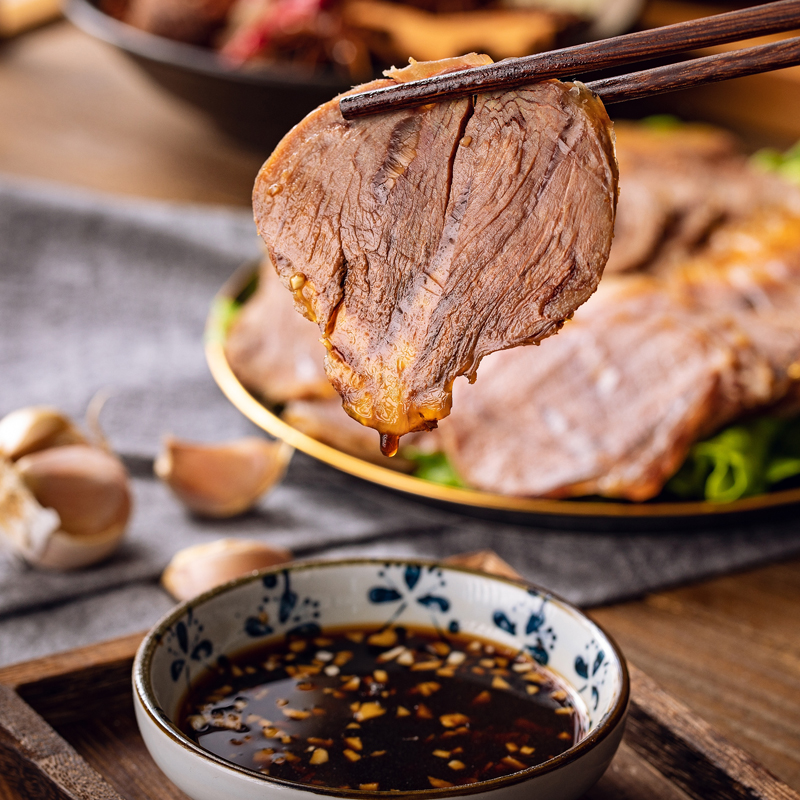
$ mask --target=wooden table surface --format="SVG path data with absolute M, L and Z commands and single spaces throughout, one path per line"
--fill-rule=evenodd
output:
M 225 139 L 211 124 L 149 83 L 122 55 L 82 34 L 63 21 L 0 44 L 0 172 L 39 178 L 127 195 L 175 200 L 248 205 L 254 175 L 265 156 Z M 752 753 L 789 786 L 800 790 L 800 559 L 647 597 L 639 601 L 596 610 L 593 615 L 615 636 L 631 660 L 737 744 Z M 800 86 L 797 72 L 787 70 L 768 90 L 785 98 L 777 123 L 778 139 L 800 134 L 800 104 L 786 101 L 787 86 Z M 764 118 L 764 92 L 760 91 L 759 119 Z M 726 101 L 715 94 L 714 101 L 722 108 Z

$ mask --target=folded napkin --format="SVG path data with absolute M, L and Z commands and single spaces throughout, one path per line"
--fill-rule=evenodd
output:
M 296 453 L 285 481 L 252 512 L 231 521 L 202 521 L 187 514 L 148 470 L 164 433 L 210 442 L 254 433 L 254 427 L 229 404 L 209 376 L 203 353 L 203 328 L 212 296 L 242 262 L 258 257 L 261 249 L 248 211 L 125 200 L 2 178 L 0 182 L 0 415 L 24 405 L 53 404 L 80 420 L 91 397 L 101 388 L 111 394 L 101 420 L 114 449 L 138 467 L 134 473 L 135 512 L 125 546 L 108 562 L 71 574 L 43 573 L 0 558 L 0 664 L 145 628 L 172 604 L 155 582 L 172 554 L 182 547 L 231 535 L 283 545 L 304 556 L 336 557 L 353 555 L 442 557 L 466 550 L 492 548 L 527 577 L 582 605 L 603 604 L 800 553 L 800 529 L 791 521 L 733 522 L 726 528 L 656 532 L 582 532 L 484 521 L 452 510 L 429 506 L 352 478 Z

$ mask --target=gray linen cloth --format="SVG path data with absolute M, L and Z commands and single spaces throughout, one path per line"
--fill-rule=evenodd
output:
M 0 179 L 0 415 L 23 405 L 54 404 L 80 420 L 91 397 L 100 389 L 111 393 L 101 419 L 112 446 L 132 464 L 136 509 L 124 547 L 108 562 L 68 575 L 30 570 L 12 559 L 0 559 L 0 665 L 148 627 L 173 604 L 156 581 L 174 551 L 231 534 L 286 546 L 302 556 L 440 556 L 490 547 L 531 579 L 582 605 L 601 604 L 800 553 L 800 526 L 791 518 L 705 530 L 584 532 L 486 521 L 445 509 L 424 505 L 337 472 L 297 452 L 284 482 L 251 512 L 231 521 L 202 521 L 187 514 L 148 470 L 164 433 L 210 442 L 254 433 L 254 427 L 231 406 L 212 381 L 205 364 L 202 341 L 204 323 L 213 295 L 242 261 L 259 257 L 260 248 L 249 212 L 237 210 L 129 201 L 40 184 Z

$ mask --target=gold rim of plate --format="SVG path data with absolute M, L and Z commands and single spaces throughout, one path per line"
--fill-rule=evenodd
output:
M 780 507 L 800 502 L 800 487 L 751 497 L 727 503 L 714 503 L 703 501 L 688 501 L 635 503 L 627 502 L 570 500 L 516 497 L 470 489 L 444 486 L 370 463 L 318 441 L 292 427 L 271 411 L 242 385 L 230 367 L 224 351 L 224 343 L 212 307 L 206 325 L 205 348 L 206 359 L 215 382 L 234 406 L 251 421 L 269 434 L 314 458 L 339 470 L 375 484 L 419 498 L 456 505 L 516 513 L 564 517 L 627 518 L 714 516 Z M 215 304 L 222 300 L 234 300 L 254 275 L 254 266 L 251 262 L 239 269 L 222 287 L 215 297 Z

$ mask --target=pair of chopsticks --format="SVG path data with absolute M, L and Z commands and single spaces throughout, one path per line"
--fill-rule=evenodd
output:
M 573 77 L 586 72 L 682 53 L 695 49 L 800 28 L 800 0 L 780 0 L 767 4 L 525 57 L 517 58 L 343 97 L 340 101 L 341 115 L 349 119 L 485 92 L 511 89 L 548 78 Z M 586 85 L 607 104 L 636 99 L 702 84 L 725 80 L 800 64 L 800 37 L 788 39 L 590 82 Z

